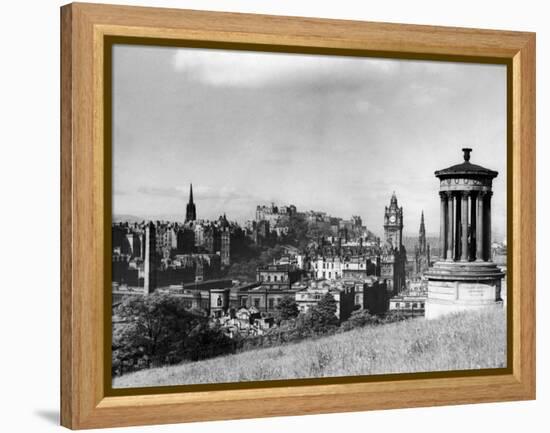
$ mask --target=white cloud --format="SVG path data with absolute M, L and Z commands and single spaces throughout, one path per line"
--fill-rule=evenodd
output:
M 201 82 L 215 86 L 234 86 L 255 87 L 283 81 L 304 80 L 310 80 L 320 77 L 336 76 L 341 79 L 362 77 L 368 78 L 368 75 L 392 74 L 399 69 L 399 61 L 393 60 L 365 58 L 277 53 L 262 53 L 258 52 L 194 49 L 178 49 L 173 56 L 173 65 L 176 71 L 183 72 L 189 77 Z

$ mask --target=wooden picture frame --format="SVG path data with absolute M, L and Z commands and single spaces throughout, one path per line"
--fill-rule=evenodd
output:
M 75 3 L 61 7 L 61 424 L 72 429 L 307 414 L 531 399 L 535 399 L 535 37 L 533 33 L 333 20 Z M 509 190 L 509 226 L 513 235 L 509 241 L 510 309 L 509 368 L 500 373 L 396 375 L 361 381 L 334 380 L 320 383 L 280 383 L 276 386 L 258 384 L 229 389 L 203 388 L 181 392 L 162 392 L 110 395 L 106 383 L 106 344 L 111 330 L 105 324 L 105 282 L 111 258 L 105 251 L 106 234 L 111 223 L 107 195 L 111 191 L 104 174 L 112 161 L 104 146 L 106 131 L 104 119 L 110 115 L 110 108 L 104 104 L 106 39 L 128 37 L 149 39 L 155 43 L 194 46 L 238 47 L 242 49 L 310 53 L 327 53 L 417 59 L 439 59 L 472 62 L 502 63 L 508 65 L 508 92 Z

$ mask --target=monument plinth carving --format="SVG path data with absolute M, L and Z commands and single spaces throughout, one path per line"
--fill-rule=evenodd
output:
M 442 315 L 460 311 L 501 306 L 501 281 L 504 276 L 502 272 L 491 260 L 491 214 L 492 180 L 497 176 L 498 172 L 470 163 L 471 148 L 464 148 L 464 162 L 435 172 L 440 181 L 441 216 L 440 225 L 440 259 L 426 274 L 428 281 L 428 296 L 426 304 L 426 318 L 431 319 Z

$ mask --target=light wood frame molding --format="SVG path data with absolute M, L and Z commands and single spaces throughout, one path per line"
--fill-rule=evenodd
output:
M 61 424 L 72 429 L 337 412 L 531 399 L 535 399 L 535 37 L 533 33 L 288 17 L 75 3 L 61 7 Z M 118 36 L 266 46 L 315 52 L 320 50 L 359 51 L 372 56 L 494 62 L 508 64 L 509 113 L 508 120 L 509 150 L 509 214 L 513 237 L 509 241 L 509 268 L 513 269 L 509 283 L 511 311 L 511 368 L 507 374 L 459 376 L 438 378 L 427 377 L 367 382 L 286 386 L 120 396 L 107 396 L 104 382 L 105 328 L 104 323 L 105 271 L 110 262 L 104 255 L 104 236 L 110 228 L 110 219 L 106 218 L 104 170 L 111 158 L 104 151 L 104 96 L 103 92 L 104 42 L 106 36 Z

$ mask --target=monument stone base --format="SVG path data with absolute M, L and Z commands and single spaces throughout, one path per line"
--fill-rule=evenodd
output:
M 501 281 L 504 275 L 494 263 L 481 261 L 477 262 L 457 261 L 439 261 L 426 273 L 428 280 L 428 295 L 425 306 L 425 318 L 430 319 L 457 312 L 478 310 L 486 308 L 502 308 L 503 302 L 501 298 Z

